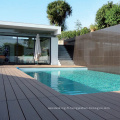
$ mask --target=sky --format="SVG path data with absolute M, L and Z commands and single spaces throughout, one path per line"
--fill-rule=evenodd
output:
M 47 5 L 55 0 L 0 0 L 0 21 L 4 21 L 19 22 L 27 23 L 42 24 L 50 25 L 49 20 L 48 21 L 46 10 L 47 12 Z M 78 19 L 81 23 L 83 28 L 84 27 L 89 27 L 90 25 L 95 23 L 95 16 L 97 11 L 102 5 L 107 3 L 109 1 L 107 0 L 66 0 L 66 2 L 68 2 L 72 8 L 72 15 L 66 19 L 67 30 L 75 30 L 75 23 Z M 120 3 L 119 0 L 112 0 L 114 4 L 115 3 Z

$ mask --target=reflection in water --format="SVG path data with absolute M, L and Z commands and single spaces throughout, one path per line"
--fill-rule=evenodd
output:
M 42 83 L 63 94 L 73 95 L 80 94 L 96 93 L 101 92 L 117 91 L 120 90 L 120 75 L 113 74 L 101 72 L 86 70 L 66 70 L 62 69 L 64 70 L 44 70 L 33 72 L 25 72 L 29 75 L 33 77 Z
M 34 78 L 37 80 L 39 78 L 39 74 L 38 73 L 34 73 Z
M 25 72 L 29 75 L 33 77 L 42 83 L 61 93 L 66 94 L 72 95 L 79 94 L 83 94 L 90 93 L 99 92 L 99 90 L 93 88 L 80 83 L 76 81 L 75 80 L 74 77 L 75 77 L 78 79 L 76 76 L 73 77 L 73 79 L 70 75 L 76 75 L 74 73 L 76 72 L 70 71 L 59 71 L 55 70 L 57 71 L 47 71 L 31 72 Z M 65 77 L 68 76 L 69 76 L 69 78 Z
M 60 71 L 58 71 L 58 75 L 60 78 Z
M 51 88 L 53 88 L 57 91 L 59 91 L 58 86 L 59 86 L 58 83 L 58 78 L 59 80 L 58 75 L 54 75 L 58 72 L 56 71 L 52 71 L 51 74 Z

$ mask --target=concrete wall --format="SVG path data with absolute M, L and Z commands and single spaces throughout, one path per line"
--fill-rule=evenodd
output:
M 120 74 L 120 25 L 116 25 L 114 26 L 100 30 L 93 32 L 77 37 L 76 37 L 75 41 L 74 54 L 73 58 L 74 62 L 77 65 L 86 66 L 89 68 L 87 69 L 93 70 L 106 72 Z
M 58 65 L 58 38 L 56 37 L 51 37 L 51 65 Z

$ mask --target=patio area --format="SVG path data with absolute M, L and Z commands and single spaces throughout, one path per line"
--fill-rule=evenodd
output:
M 23 66 L 15 65 L 9 66 L 5 65 L 7 66 L 0 66 L 0 120 L 120 120 L 120 92 L 118 91 L 114 92 L 98 93 L 93 94 L 75 95 L 64 95 L 57 92 L 29 76 L 18 69 L 15 68 L 18 67 L 51 67 L 49 66 L 51 65 L 27 65 L 29 66 L 21 65 Z M 71 67 L 81 67 L 79 66 L 68 66 Z M 52 67 L 58 67 L 56 66 L 51 66 Z M 69 67 L 67 66 L 62 66 L 65 67 Z

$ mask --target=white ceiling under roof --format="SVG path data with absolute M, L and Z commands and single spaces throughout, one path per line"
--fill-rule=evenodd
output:
M 54 32 L 54 35 L 58 35 L 61 34 L 61 27 L 57 26 L 45 25 L 38 24 L 24 23 L 12 22 L 0 21 L 0 28 L 9 28 L 20 29 L 31 30 L 46 31 Z

